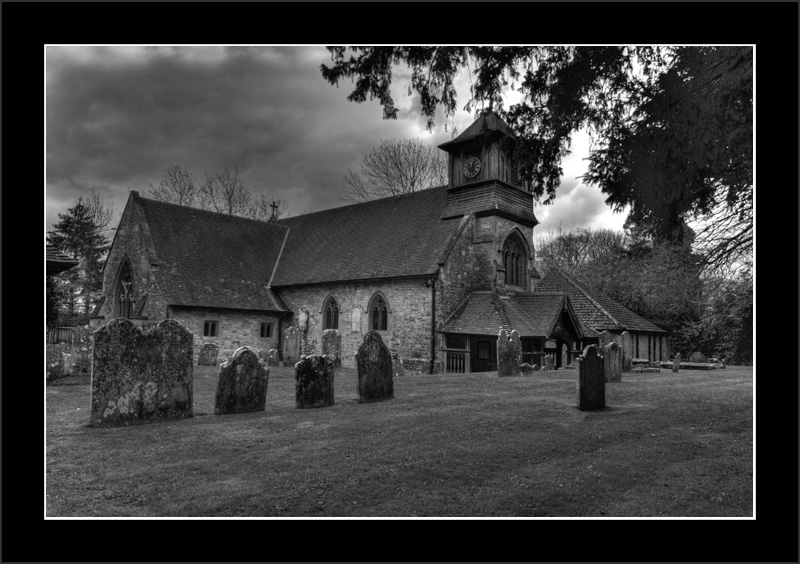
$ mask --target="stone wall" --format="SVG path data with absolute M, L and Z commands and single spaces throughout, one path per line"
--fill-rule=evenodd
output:
M 378 332 L 392 353 L 398 354 L 404 359 L 430 359 L 432 290 L 425 278 L 414 278 L 360 283 L 322 284 L 302 287 L 282 288 L 278 291 L 284 302 L 295 314 L 290 322 L 297 326 L 298 311 L 305 307 L 308 312 L 308 329 L 301 337 L 301 355 L 322 354 L 323 304 L 329 295 L 335 296 L 339 305 L 338 329 L 341 337 L 342 367 L 356 368 L 355 355 L 369 329 L 368 305 L 376 292 L 380 291 L 386 299 L 389 311 L 387 330 Z
M 241 310 L 230 310 L 206 308 L 194 308 L 170 306 L 169 310 L 170 318 L 178 321 L 188 329 L 194 335 L 194 361 L 197 365 L 202 345 L 206 343 L 216 344 L 219 348 L 219 356 L 218 363 L 231 356 L 235 350 L 243 346 L 251 347 L 265 354 L 272 348 L 278 349 L 278 316 L 263 313 Z M 203 337 L 204 322 L 208 320 L 217 321 L 217 337 Z M 260 338 L 260 327 L 262 322 L 273 324 L 271 338 Z

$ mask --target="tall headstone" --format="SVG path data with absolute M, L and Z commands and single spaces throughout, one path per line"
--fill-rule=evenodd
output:
M 555 366 L 554 358 L 552 354 L 546 354 L 544 358 L 544 364 L 542 368 L 545 371 L 554 370 Z
M 293 326 L 287 328 L 284 334 L 283 353 L 283 361 L 289 363 L 296 363 L 299 359 L 299 341 L 298 328 Z
M 380 401 L 393 398 L 393 370 L 391 354 L 377 331 L 370 331 L 365 335 L 364 340 L 356 355 L 358 399 L 360 403 Z
M 617 382 L 621 381 L 622 370 L 621 349 L 619 345 L 615 342 L 607 344 L 604 348 L 604 364 L 605 382 Z
M 216 343 L 204 343 L 201 347 L 199 354 L 198 361 L 198 366 L 216 366 L 218 360 L 219 348 Z
M 631 334 L 625 330 L 621 335 L 622 339 L 621 345 L 622 353 L 622 370 L 625 372 L 630 372 L 632 368 L 631 359 L 633 355 L 633 340 Z
M 707 359 L 705 355 L 701 352 L 697 351 L 697 352 L 692 353 L 689 357 L 688 361 L 692 363 L 705 363 Z
M 522 359 L 521 344 L 519 334 L 515 329 L 508 333 L 501 328 L 498 335 L 497 346 L 497 351 L 498 359 L 497 368 L 498 376 L 520 376 L 520 366 Z
M 676 354 L 674 358 L 672 371 L 677 373 L 679 371 L 681 359 L 681 353 L 676 353 Z
M 334 404 L 334 366 L 331 360 L 320 355 L 311 355 L 301 359 L 295 366 L 296 408 L 313 408 L 330 406 Z
M 90 425 L 125 425 L 133 423 L 173 420 L 192 416 L 193 382 L 193 334 L 176 320 L 165 320 L 144 334 L 127 318 L 116 318 L 94 332 L 91 384 L 91 406 Z
M 215 401 L 215 414 L 222 414 L 243 413 L 257 411 L 264 411 L 265 407 L 269 374 L 269 369 L 266 369 L 256 350 L 250 347 L 245 346 L 236 349 L 231 357 L 225 362 L 220 365 L 218 386 Z
M 579 379 L 577 388 L 577 407 L 582 411 L 595 410 L 605 408 L 605 387 L 604 360 L 597 352 L 597 346 L 591 345 L 585 348 L 582 356 L 578 358 L 578 373 Z
M 330 357 L 336 367 L 341 366 L 341 337 L 337 329 L 325 329 L 322 334 L 322 354 Z
M 614 341 L 613 335 L 609 331 L 604 331 L 599 333 L 599 345 L 602 347 Z

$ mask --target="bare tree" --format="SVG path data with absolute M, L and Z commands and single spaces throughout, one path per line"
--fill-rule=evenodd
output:
M 344 178 L 344 184 L 339 193 L 339 200 L 346 202 L 358 202 L 409 193 L 447 183 L 447 159 L 444 153 L 435 147 L 428 147 L 419 138 L 384 140 L 363 159 L 359 173 L 349 169 Z
M 150 189 L 145 191 L 145 196 L 157 200 L 196 208 L 265 221 L 281 218 L 289 213 L 289 203 L 281 199 L 274 200 L 267 194 L 254 195 L 241 177 L 237 168 L 230 170 L 226 168 L 208 173 L 202 186 L 197 184 L 196 177 L 185 168 L 178 165 L 170 165 L 157 188 L 150 184 Z
M 85 199 L 85 203 L 92 221 L 98 232 L 103 233 L 114 229 L 109 227 L 116 212 L 112 203 L 107 204 L 103 202 L 102 198 L 96 188 L 92 187 Z M 107 239 L 108 235 L 102 235 Z
M 145 195 L 150 198 L 166 202 L 193 207 L 198 207 L 199 192 L 195 176 L 185 168 L 178 165 L 172 165 L 168 167 L 164 176 L 157 187 L 149 184 L 149 190 L 145 191 Z
M 579 228 L 572 230 L 565 230 L 560 225 L 555 232 L 549 229 L 547 233 L 536 237 L 535 244 L 538 267 L 543 273 L 555 267 L 569 274 L 576 274 L 592 263 L 598 264 L 608 260 L 612 256 L 621 252 L 626 246 L 626 236 L 624 232 L 607 229 L 595 229 Z

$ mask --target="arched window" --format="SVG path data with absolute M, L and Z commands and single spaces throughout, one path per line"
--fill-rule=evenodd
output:
M 505 271 L 505 284 L 525 289 L 525 279 L 527 270 L 526 247 L 517 233 L 512 233 L 506 240 L 503 246 L 502 254 Z
M 116 303 L 115 315 L 118 317 L 130 318 L 132 315 L 134 302 L 133 295 L 133 277 L 129 262 L 126 256 L 120 269 L 115 293 Z
M 381 331 L 386 331 L 388 326 L 388 307 L 384 297 L 380 294 L 376 294 L 371 301 L 369 308 L 370 330 Z
M 337 301 L 334 296 L 329 296 L 324 303 L 323 308 L 323 329 L 338 329 L 339 306 Z

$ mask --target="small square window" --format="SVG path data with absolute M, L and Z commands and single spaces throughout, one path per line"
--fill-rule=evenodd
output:
M 272 323 L 260 323 L 260 338 L 272 338 Z
M 218 328 L 217 326 L 219 322 L 215 321 L 205 321 L 204 324 L 203 336 L 208 337 L 216 337 Z

